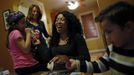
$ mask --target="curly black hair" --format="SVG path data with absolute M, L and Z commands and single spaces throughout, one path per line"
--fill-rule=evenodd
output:
M 80 21 L 79 20 L 74 14 L 67 11 L 61 11 L 63 12 L 59 12 L 56 16 L 53 23 L 52 28 L 52 36 L 50 42 L 50 46 L 57 46 L 59 42 L 60 37 L 59 34 L 56 29 L 56 24 L 55 26 L 56 19 L 59 14 L 63 14 L 63 15 L 67 21 L 68 25 L 67 23 L 68 27 L 67 25 L 68 33 L 69 34 L 67 34 L 69 38 L 69 42 L 71 38 L 72 39 L 74 35 L 78 34 L 83 35 L 83 32 Z

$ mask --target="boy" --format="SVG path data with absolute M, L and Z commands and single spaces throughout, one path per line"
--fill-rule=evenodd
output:
M 133 74 L 134 74 L 134 6 L 124 2 L 119 2 L 115 4 L 110 6 L 99 14 L 96 18 L 95 18 L 97 22 L 100 22 L 105 33 L 107 39 L 111 42 L 113 46 L 112 45 L 112 50 L 108 51 L 111 53 L 106 53 L 103 57 L 99 58 L 100 59 L 93 62 L 83 61 L 81 61 L 72 59 L 71 58 L 69 63 L 66 63 L 66 67 L 69 69 L 76 69 L 74 68 L 80 69 L 81 72 L 91 72 L 98 73 L 106 71 L 110 69 L 111 69 L 112 73 L 112 75 L 121 75 L 128 74 L 126 75 Z

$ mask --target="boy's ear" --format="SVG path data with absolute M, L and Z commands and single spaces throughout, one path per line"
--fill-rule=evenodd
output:
M 129 21 L 125 24 L 126 28 L 127 29 L 129 30 L 127 31 L 134 32 L 134 22 L 133 21 Z

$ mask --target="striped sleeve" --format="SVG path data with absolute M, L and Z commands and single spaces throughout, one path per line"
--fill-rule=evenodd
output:
M 113 53 L 112 51 L 109 57 L 109 62 L 110 60 L 109 65 L 111 66 L 111 70 L 115 73 L 117 74 L 122 73 L 129 75 L 134 74 L 134 54 L 132 57 L 130 53 L 130 55 L 126 55 L 120 52 L 113 51 Z M 134 53 L 134 51 L 131 51 L 131 53 Z M 125 51 L 124 50 L 124 52 L 125 52 Z M 127 53 L 128 53 L 128 52 L 127 51 Z
M 83 72 L 90 72 L 99 73 L 104 72 L 108 70 L 109 70 L 109 64 L 108 63 L 109 61 L 107 53 L 105 53 L 104 56 L 99 58 L 100 59 L 92 62 L 82 61 L 80 61 L 80 71 Z

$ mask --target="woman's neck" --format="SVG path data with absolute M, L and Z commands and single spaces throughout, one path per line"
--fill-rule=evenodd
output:
M 67 33 L 64 33 L 60 34 L 60 39 L 65 40 L 68 38 Z
M 32 19 L 31 22 L 35 22 L 38 23 L 38 20 L 36 19 Z
M 60 38 L 59 45 L 66 45 L 68 41 L 69 37 L 68 38 L 67 34 L 63 33 L 65 34 L 60 34 Z
M 38 25 L 38 21 L 34 19 L 30 21 L 34 26 L 37 26 Z

